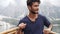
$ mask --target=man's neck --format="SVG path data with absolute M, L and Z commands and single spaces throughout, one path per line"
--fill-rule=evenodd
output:
M 38 18 L 38 14 L 35 14 L 29 13 L 28 17 L 32 19 L 34 19 Z

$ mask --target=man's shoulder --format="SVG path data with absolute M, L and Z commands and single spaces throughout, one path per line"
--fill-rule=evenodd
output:
M 27 16 L 23 17 L 20 21 L 26 21 L 27 20 Z
M 47 18 L 43 15 L 39 14 L 39 17 L 43 18 Z
M 25 16 L 25 17 L 19 20 L 19 24 L 18 25 L 21 23 L 26 23 L 27 21 L 27 16 Z
M 46 21 L 47 20 L 49 19 L 45 16 L 43 15 L 40 15 L 41 18 Z

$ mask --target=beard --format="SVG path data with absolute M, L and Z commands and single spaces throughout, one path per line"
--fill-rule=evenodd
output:
M 38 14 L 38 12 L 30 11 L 32 14 Z

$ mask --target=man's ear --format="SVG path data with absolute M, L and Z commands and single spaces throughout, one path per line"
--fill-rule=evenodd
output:
M 28 9 L 31 10 L 31 6 L 28 6 Z

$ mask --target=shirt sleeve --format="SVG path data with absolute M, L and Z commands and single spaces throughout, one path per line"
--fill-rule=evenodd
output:
M 19 26 L 19 24 L 24 22 L 25 21 L 20 20 L 17 26 Z M 22 33 L 24 30 L 25 29 L 22 29 Z
M 50 23 L 51 24 L 45 16 L 44 19 L 44 25 L 47 27 L 49 27 Z
M 18 25 L 24 21 L 20 20 L 17 26 L 20 26 Z

